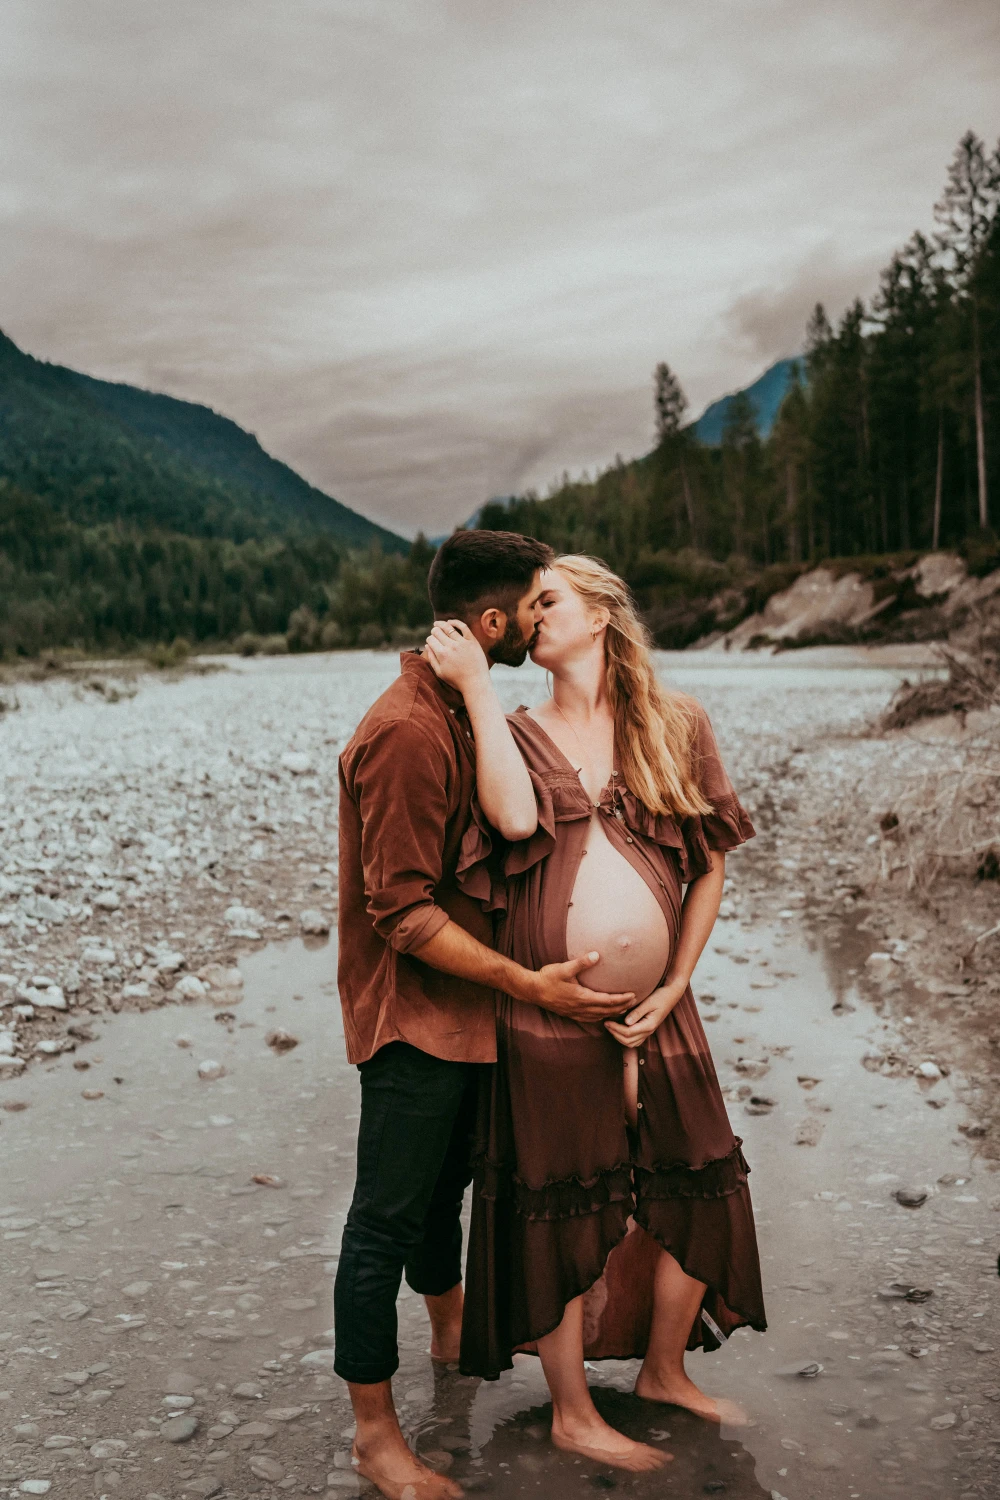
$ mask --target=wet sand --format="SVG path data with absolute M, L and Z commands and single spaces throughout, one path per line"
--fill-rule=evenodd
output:
M 332 946 L 290 941 L 245 959 L 245 998 L 228 1012 L 199 1007 L 107 1019 L 83 1080 L 64 1059 L 19 1084 L 29 1109 L 6 1118 L 0 1346 L 4 1444 L 0 1486 L 49 1479 L 53 1494 L 233 1495 L 359 1490 L 349 1466 L 350 1414 L 342 1386 L 329 1373 L 332 1282 L 352 1180 L 358 1082 L 343 1058 Z M 752 1164 L 770 1327 L 764 1336 L 741 1331 L 717 1354 L 690 1357 L 695 1379 L 747 1405 L 753 1426 L 723 1435 L 677 1411 L 632 1399 L 635 1365 L 608 1361 L 590 1372 L 601 1406 L 612 1419 L 677 1454 L 668 1474 L 634 1481 L 554 1452 L 545 1441 L 545 1391 L 537 1361 L 525 1356 L 495 1385 L 432 1370 L 422 1303 L 404 1290 L 400 1306 L 402 1366 L 394 1384 L 408 1432 L 473 1487 L 501 1494 L 586 1495 L 596 1484 L 646 1494 L 781 1494 L 789 1500 L 871 1497 L 881 1490 L 946 1497 L 995 1493 L 999 1471 L 984 1449 L 998 1410 L 994 1181 L 960 1134 L 950 1080 L 934 1086 L 945 1106 L 929 1110 L 921 1085 L 867 1072 L 860 1058 L 888 1038 L 888 1022 L 829 971 L 830 955 L 786 924 L 748 930 L 723 922 L 697 973 L 696 988 L 733 1118 Z M 293 1032 L 300 1045 L 279 1056 L 264 1041 L 275 1025 Z M 891 1196 L 898 1187 L 928 1192 L 921 1209 L 905 1209 Z M 197 1425 L 187 1441 L 167 1441 L 174 1412 Z M 893 1282 L 930 1294 L 916 1303 L 892 1294 Z M 198 1064 L 220 1062 L 225 1076 L 202 1082 Z M 281 1188 L 252 1184 L 257 1173 L 278 1177 Z M 82 1100 L 81 1082 L 104 1098 Z

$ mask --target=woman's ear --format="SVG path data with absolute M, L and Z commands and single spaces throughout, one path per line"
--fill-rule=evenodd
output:
M 610 622 L 610 612 L 605 606 L 601 606 L 595 609 L 591 621 L 591 634 L 594 639 L 606 629 Z

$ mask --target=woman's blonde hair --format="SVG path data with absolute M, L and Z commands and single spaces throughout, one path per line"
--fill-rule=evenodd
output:
M 600 560 L 580 553 L 558 556 L 552 566 L 559 569 L 588 606 L 607 609 L 610 617 L 606 632 L 606 690 L 613 710 L 618 768 L 627 787 L 651 812 L 690 816 L 712 812 L 712 808 L 699 789 L 692 772 L 692 746 L 697 724 L 695 701 L 667 690 L 657 681 L 650 653 L 652 642 L 625 582 Z

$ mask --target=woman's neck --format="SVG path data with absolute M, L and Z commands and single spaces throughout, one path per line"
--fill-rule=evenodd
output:
M 606 692 L 604 654 L 596 651 L 583 659 L 563 664 L 559 669 L 552 672 L 553 682 L 552 696 L 560 711 L 569 718 L 584 723 L 607 712 L 609 706 Z

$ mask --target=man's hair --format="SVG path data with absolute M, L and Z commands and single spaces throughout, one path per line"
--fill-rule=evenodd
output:
M 428 592 L 436 618 L 453 617 L 464 618 L 475 611 L 494 607 L 512 616 L 518 602 L 531 586 L 536 571 L 551 566 L 554 554 L 548 545 L 519 533 L 485 530 L 458 530 L 441 545 L 431 565 L 428 580 Z

